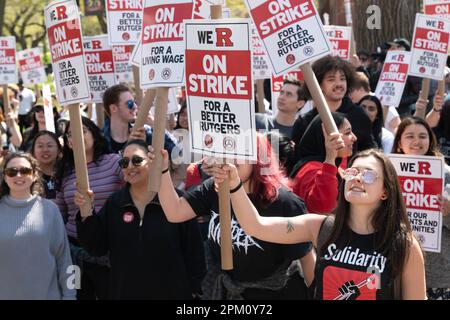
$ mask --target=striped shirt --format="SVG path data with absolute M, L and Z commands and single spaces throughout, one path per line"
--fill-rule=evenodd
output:
M 118 164 L 120 157 L 118 154 L 108 154 L 103 156 L 96 162 L 89 162 L 87 165 L 89 180 L 89 185 L 94 194 L 94 201 L 95 211 L 99 212 L 110 195 L 114 192 L 118 190 L 124 185 L 123 174 Z M 76 190 L 75 181 L 77 180 L 74 169 L 70 174 L 65 176 L 62 181 L 60 189 L 57 193 L 55 202 L 58 206 L 65 221 L 67 221 L 66 228 L 68 236 L 77 239 L 76 224 L 75 217 L 80 208 L 74 202 L 74 194 Z

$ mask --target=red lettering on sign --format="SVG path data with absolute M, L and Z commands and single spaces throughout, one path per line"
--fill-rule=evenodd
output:
M 233 43 L 230 38 L 231 38 L 232 34 L 232 30 L 228 28 L 217 28 L 216 31 L 217 38 L 216 42 L 216 46 L 219 47 L 232 47 L 233 45 Z

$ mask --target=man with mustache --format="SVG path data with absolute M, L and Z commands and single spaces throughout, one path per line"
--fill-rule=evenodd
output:
M 316 76 L 331 112 L 339 112 L 345 114 L 351 125 L 353 131 L 357 138 L 356 151 L 360 151 L 376 147 L 372 133 L 370 119 L 361 107 L 353 104 L 348 94 L 355 81 L 355 71 L 351 64 L 337 57 L 328 56 L 314 62 L 312 68 Z M 294 125 L 292 133 L 292 138 L 297 146 L 312 119 L 319 113 L 315 108 L 297 119 Z M 306 96 L 311 97 L 307 87 L 305 86 Z

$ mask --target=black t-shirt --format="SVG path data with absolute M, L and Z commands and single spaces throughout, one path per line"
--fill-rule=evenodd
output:
M 247 235 L 238 223 L 232 210 L 232 220 L 231 224 L 232 232 L 233 254 L 234 269 L 228 273 L 234 279 L 238 281 L 255 281 L 268 277 L 278 269 L 281 265 L 287 261 L 291 261 L 302 257 L 310 251 L 311 247 L 310 243 L 306 243 L 291 245 L 284 245 L 266 242 Z M 194 211 L 198 215 L 211 215 L 208 233 L 208 241 L 211 247 L 214 260 L 220 263 L 220 228 L 219 219 L 218 196 L 214 188 L 214 183 L 213 179 L 208 179 L 196 188 L 187 192 L 184 196 Z M 256 208 L 261 216 L 277 216 L 288 217 L 300 215 L 306 213 L 306 208 L 302 200 L 294 194 L 281 187 L 278 199 L 271 204 L 264 208 L 253 201 Z
M 44 187 L 45 193 L 45 198 L 48 199 L 55 199 L 56 197 L 56 181 L 53 176 L 47 175 L 48 174 L 43 174 L 42 177 L 42 182 Z
M 324 252 L 321 252 L 316 264 L 315 275 L 316 287 L 316 299 L 327 300 L 390 300 L 394 298 L 393 289 L 393 281 L 388 261 L 381 253 L 374 248 L 375 238 L 376 234 L 362 235 L 351 232 L 351 237 L 346 246 L 341 248 L 335 243 L 340 243 L 340 239 L 328 246 Z M 373 279 L 374 274 L 378 275 L 379 283 Z
M 113 139 L 111 137 L 111 152 L 114 153 L 119 153 L 123 148 L 126 145 L 127 141 L 121 143 L 117 142 Z

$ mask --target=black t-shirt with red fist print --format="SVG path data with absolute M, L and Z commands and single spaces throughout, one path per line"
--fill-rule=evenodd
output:
M 338 240 L 332 243 L 322 250 L 320 257 L 317 261 L 315 270 L 316 288 L 315 298 L 322 300 L 390 300 L 394 298 L 394 283 L 387 258 L 380 251 L 374 248 L 376 233 L 365 235 L 361 235 L 351 231 L 351 235 L 349 241 L 345 241 L 346 245 L 340 246 L 336 243 L 343 243 Z

